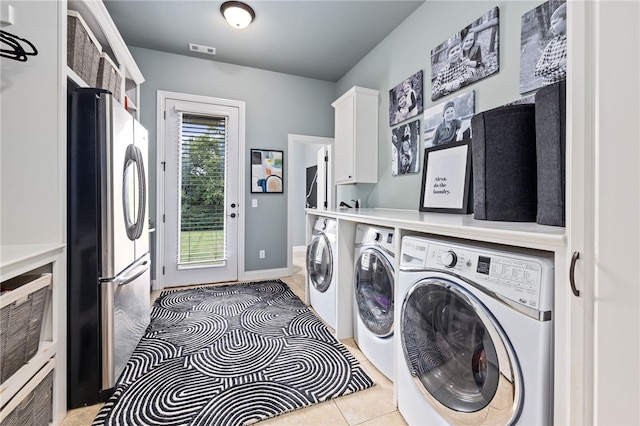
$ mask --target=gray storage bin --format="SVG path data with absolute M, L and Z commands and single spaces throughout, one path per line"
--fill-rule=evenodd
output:
M 95 86 L 97 77 L 101 48 L 100 44 L 92 33 L 79 13 L 70 9 L 67 13 L 67 65 L 90 87 Z
M 96 87 L 108 90 L 111 92 L 116 100 L 122 103 L 121 97 L 122 77 L 120 70 L 118 68 L 107 54 L 103 52 L 100 56 L 99 63 Z
M 565 226 L 566 168 L 566 81 L 562 81 L 539 89 L 535 96 L 536 136 L 537 162 L 537 202 L 538 200 L 536 222 L 544 225 Z
M 0 381 L 3 382 L 9 378 L 38 353 L 44 314 L 50 291 L 48 287 L 43 287 L 29 293 L 26 297 L 8 304 L 0 309 Z M 50 280 L 50 276 L 23 275 L 2 283 L 3 297 L 7 294 L 5 290 L 12 291 L 22 286 L 37 280 L 46 279 Z
M 535 222 L 537 207 L 536 131 L 535 126 L 535 104 L 520 104 L 500 107 L 477 114 L 471 119 L 472 131 L 472 154 L 473 176 L 474 218 L 482 220 L 524 222 Z
M 48 426 L 51 420 L 54 371 L 56 370 L 51 370 L 44 378 L 41 382 L 37 384 L 33 390 L 27 394 L 23 400 L 9 413 L 0 424 L 2 426 Z

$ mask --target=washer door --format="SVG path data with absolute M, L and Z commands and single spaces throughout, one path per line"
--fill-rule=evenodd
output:
M 363 251 L 357 260 L 354 275 L 355 299 L 359 316 L 367 329 L 379 337 L 387 337 L 393 333 L 394 301 L 393 293 L 394 285 L 394 274 L 392 265 L 380 251 L 369 247 Z
M 505 334 L 493 316 L 479 300 L 465 288 L 445 278 L 427 278 L 414 284 L 409 290 L 403 302 L 401 314 L 401 342 L 408 368 L 421 391 L 442 418 L 453 424 L 509 424 L 515 421 L 520 412 L 522 403 L 522 377 L 512 348 Z
M 333 258 L 329 240 L 325 234 L 321 233 L 313 237 L 312 241 L 307 250 L 307 270 L 310 281 L 314 287 L 318 292 L 323 293 L 329 288 L 331 282 L 333 271 Z

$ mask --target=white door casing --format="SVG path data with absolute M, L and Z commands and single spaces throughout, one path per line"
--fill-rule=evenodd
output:
M 288 134 L 288 157 L 286 167 L 287 168 L 286 175 L 296 179 L 297 174 L 294 166 L 295 162 L 294 157 L 294 146 L 297 144 L 315 144 L 315 146 L 319 146 L 323 145 L 327 150 L 328 163 L 326 180 L 327 184 L 326 186 L 327 190 L 326 196 L 327 204 L 327 209 L 335 208 L 335 197 L 333 171 L 333 164 L 331 160 L 331 148 L 334 142 L 333 138 L 322 137 L 294 134 Z M 295 214 L 294 203 L 297 198 L 294 192 L 294 185 L 287 185 L 288 189 L 287 194 L 287 212 L 288 216 L 287 235 L 287 268 L 288 274 L 292 274 L 293 270 L 293 215 Z M 324 207 L 317 206 L 320 209 Z

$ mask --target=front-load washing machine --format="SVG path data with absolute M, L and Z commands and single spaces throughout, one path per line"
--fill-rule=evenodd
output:
M 394 313 L 394 269 L 395 255 L 394 229 L 358 224 L 356 228 L 355 244 L 354 291 L 354 339 L 362 352 L 378 370 L 393 382 L 394 356 L 394 339 L 393 335 Z
M 440 239 L 429 239 L 407 236 L 402 239 L 397 295 L 400 306 L 397 321 L 399 340 L 397 347 L 398 367 L 398 409 L 410 425 L 466 424 L 525 425 L 547 425 L 553 423 L 553 256 L 541 252 Z
M 309 298 L 311 306 L 322 320 L 335 330 L 337 319 L 336 301 L 337 249 L 336 241 L 337 237 L 337 221 L 332 218 L 318 217 L 314 223 L 311 240 L 307 250 L 307 256 L 306 261 Z

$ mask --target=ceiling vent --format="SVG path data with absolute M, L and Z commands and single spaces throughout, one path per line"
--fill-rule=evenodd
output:
M 202 53 L 206 54 L 215 55 L 216 53 L 216 48 L 202 45 L 192 44 L 194 43 L 189 43 L 189 49 L 194 52 Z

